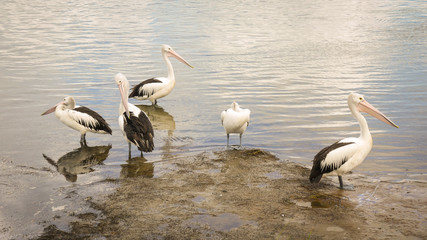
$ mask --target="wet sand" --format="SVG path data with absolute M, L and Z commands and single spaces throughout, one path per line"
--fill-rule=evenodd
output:
M 208 152 L 171 162 L 175 169 L 157 178 L 153 178 L 153 165 L 140 158 L 134 158 L 128 168 L 123 168 L 122 179 L 112 181 L 118 186 L 113 194 L 103 197 L 86 198 L 85 203 L 100 211 L 99 213 L 89 212 L 76 215 L 77 220 L 70 224 L 70 231 L 65 232 L 52 225 L 47 226 L 37 239 L 149 239 L 427 239 L 427 202 L 426 193 L 427 185 L 425 179 L 395 182 L 384 176 L 372 180 L 357 174 L 348 174 L 343 178 L 346 183 L 354 185 L 356 191 L 343 191 L 337 188 L 336 177 L 324 177 L 319 184 L 313 185 L 308 182 L 309 169 L 297 164 L 278 159 L 270 153 L 255 149 Z

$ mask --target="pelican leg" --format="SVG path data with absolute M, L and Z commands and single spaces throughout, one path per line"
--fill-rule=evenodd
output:
M 229 146 L 229 134 L 227 132 L 227 149 Z
M 128 155 L 129 161 L 131 158 L 131 144 L 129 141 L 128 146 L 129 146 Z
M 343 183 L 342 176 L 338 176 L 339 181 L 340 185 L 340 187 L 339 188 L 343 190 L 345 190 L 354 191 L 354 187 L 351 185 L 344 185 Z
M 141 150 L 141 157 L 143 157 L 143 152 Z
M 240 134 L 240 147 L 242 147 L 242 134 Z
M 82 134 L 81 133 L 81 137 L 80 142 L 81 146 L 87 146 L 86 140 L 85 137 L 86 133 Z

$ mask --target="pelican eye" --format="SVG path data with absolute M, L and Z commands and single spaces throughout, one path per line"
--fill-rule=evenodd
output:
M 361 101 L 364 99 L 361 97 L 358 99 Z

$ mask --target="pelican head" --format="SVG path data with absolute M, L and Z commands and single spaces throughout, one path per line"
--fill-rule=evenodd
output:
M 61 110 L 68 109 L 74 109 L 75 105 L 75 101 L 73 97 L 71 96 L 66 96 L 64 99 L 48 110 L 41 114 L 42 116 L 45 115 L 49 114 L 55 111 L 58 106 L 59 106 L 63 109 Z
M 126 77 L 126 76 L 121 73 L 117 73 L 115 76 L 115 81 L 118 86 L 121 96 L 122 104 L 126 113 L 129 118 L 130 116 L 128 105 L 129 84 L 129 83 Z M 122 113 L 123 112 L 119 113 L 122 114 Z
M 231 105 L 231 109 L 235 110 L 233 111 L 238 111 L 239 107 L 240 108 L 237 102 L 233 101 L 233 103 Z
M 173 57 L 177 59 L 188 66 L 192 68 L 194 68 L 193 66 L 188 63 L 188 62 L 172 49 L 172 47 L 168 45 L 162 45 L 161 51 L 162 49 L 162 55 L 168 57 Z
M 370 104 L 366 101 L 363 95 L 356 93 L 350 93 L 348 97 L 348 103 L 349 107 L 353 112 L 356 108 L 358 112 L 365 112 L 385 123 L 394 127 L 398 128 L 399 127 L 377 109 Z
M 66 105 L 66 108 L 70 109 L 74 109 L 75 105 L 75 99 L 71 96 L 67 96 L 63 99 L 63 103 L 65 107 Z

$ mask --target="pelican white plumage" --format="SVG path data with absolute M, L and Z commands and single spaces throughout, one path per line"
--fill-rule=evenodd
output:
M 362 163 L 372 149 L 373 143 L 366 119 L 362 116 L 361 112 L 365 112 L 390 125 L 397 128 L 399 127 L 378 110 L 366 101 L 362 95 L 355 93 L 350 93 L 348 97 L 348 105 L 353 115 L 359 123 L 360 127 L 360 136 L 357 138 L 352 137 L 343 139 L 321 150 L 314 158 L 310 176 L 309 178 L 311 183 L 315 183 L 319 182 L 323 174 L 329 173 L 338 175 L 340 186 L 341 189 L 352 190 L 352 186 L 343 186 L 342 175 L 350 171 Z
M 247 127 L 248 125 L 249 127 L 250 115 L 250 110 L 248 109 L 243 109 L 239 107 L 238 103 L 234 102 L 233 102 L 230 108 L 226 110 L 222 111 L 221 116 L 222 124 L 226 132 L 227 136 L 227 148 L 229 145 L 229 136 L 231 133 L 235 133 L 240 135 L 240 148 L 242 145 L 242 135 L 245 131 Z
M 191 65 L 168 45 L 162 45 L 161 50 L 163 59 L 168 67 L 168 77 L 157 77 L 145 80 L 133 87 L 132 91 L 129 96 L 129 98 L 134 98 L 139 100 L 143 100 L 147 99 L 151 101 L 153 105 L 157 103 L 157 99 L 167 96 L 173 89 L 175 85 L 175 77 L 173 68 L 169 57 L 174 57 L 183 63 L 192 68 L 194 67 Z
M 55 112 L 56 117 L 63 123 L 69 127 L 80 132 L 81 136 L 80 143 L 87 146 L 85 136 L 87 132 L 97 133 L 102 134 L 112 134 L 112 131 L 107 122 L 97 113 L 87 107 L 81 106 L 76 105 L 73 97 L 67 96 L 60 102 L 45 112 L 41 114 L 42 116 L 50 113 Z
M 154 133 L 153 128 L 151 123 L 147 115 L 136 106 L 128 102 L 129 87 L 129 83 L 126 76 L 118 72 L 115 76 L 115 80 L 119 88 L 121 96 L 121 101 L 119 109 L 119 119 L 118 119 L 120 128 L 125 138 L 129 144 L 129 159 L 131 156 L 131 143 L 135 144 L 141 152 L 150 152 L 154 149 L 154 141 L 153 143 Z

